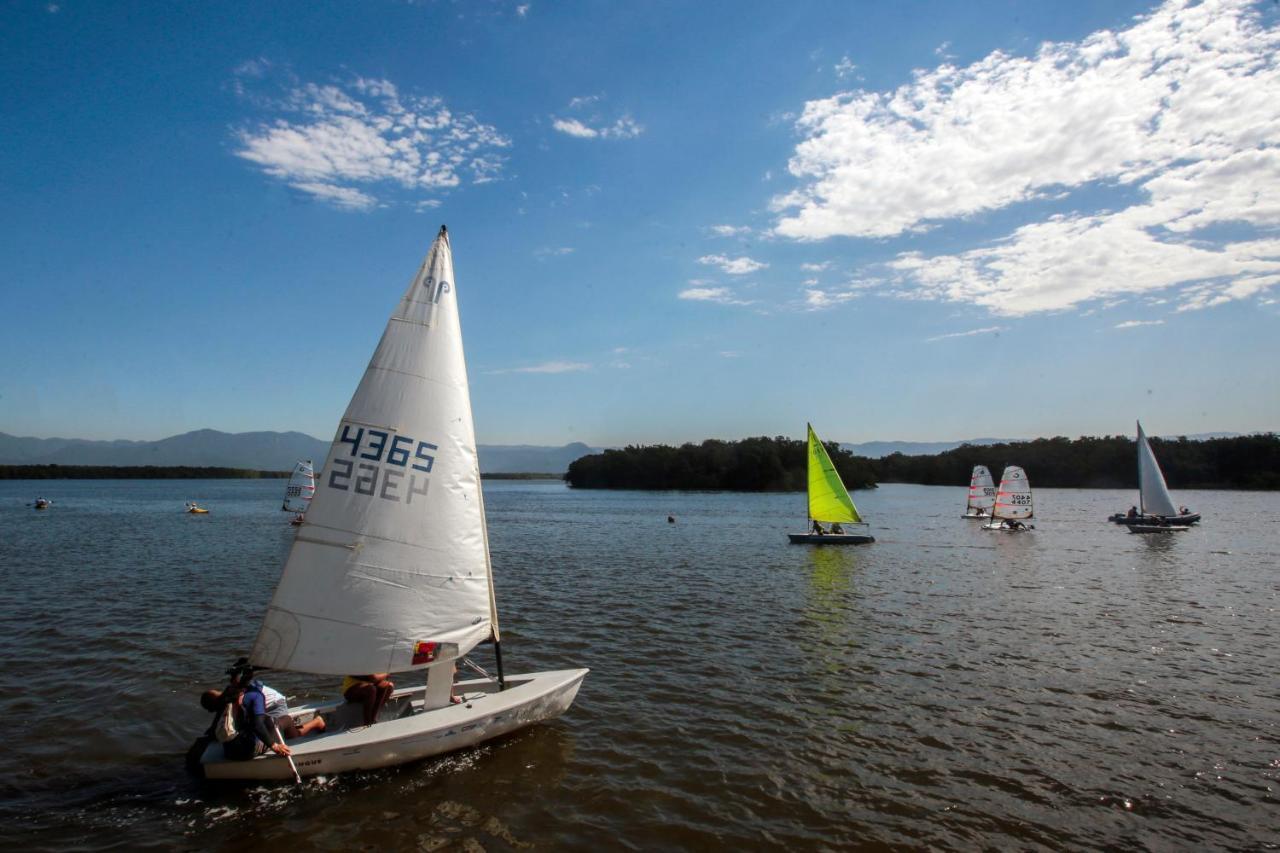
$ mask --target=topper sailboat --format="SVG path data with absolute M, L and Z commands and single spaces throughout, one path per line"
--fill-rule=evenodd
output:
M 867 533 L 844 533 L 842 524 L 856 524 L 866 526 L 824 447 L 810 424 L 808 428 L 807 498 L 808 510 L 807 533 L 787 533 L 792 544 L 865 544 L 874 542 L 875 538 Z M 833 528 L 822 528 L 823 521 Z
M 298 774 L 305 776 L 396 765 L 467 747 L 562 714 L 574 700 L 588 669 L 503 675 L 499 629 L 449 236 L 443 227 L 394 312 L 337 429 L 306 522 L 297 533 L 248 660 L 253 667 L 337 676 L 355 673 L 427 671 L 426 685 L 395 691 L 374 725 L 364 726 L 360 706 L 337 702 L 290 709 L 299 727 L 318 714 L 326 720 L 326 732 L 289 742 Z M 226 760 L 218 743 L 211 743 L 200 758 L 205 777 L 219 779 L 294 779 L 290 761 L 270 753 L 247 760 Z M 462 703 L 451 703 L 454 665 L 478 643 L 494 642 L 498 678 L 459 682 Z
M 311 460 L 298 460 L 287 484 L 282 510 L 295 513 L 295 517 L 289 522 L 294 525 L 300 525 L 304 519 L 304 515 L 315 493 L 315 477 Z
M 991 510 L 994 505 L 996 496 L 996 488 L 989 470 L 984 465 L 977 465 L 973 468 L 964 518 L 972 519 L 982 519 L 991 517 Z
M 1033 529 L 1033 526 L 1027 525 L 1023 521 L 1034 517 L 1032 493 L 1030 485 L 1024 470 L 1018 466 L 1008 466 L 1004 469 L 992 510 L 992 520 L 983 526 L 983 530 L 1003 530 L 1011 532 Z
M 1153 526 L 1158 529 L 1173 525 L 1188 526 L 1201 520 L 1200 513 L 1192 513 L 1184 507 L 1176 510 L 1161 470 L 1139 421 L 1137 427 L 1137 442 L 1139 485 L 1139 505 L 1126 513 L 1116 513 L 1108 519 L 1120 524 Z

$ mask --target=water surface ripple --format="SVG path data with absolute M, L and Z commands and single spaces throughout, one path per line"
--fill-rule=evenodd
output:
M 0 760 L 0 843 L 50 849 L 224 847 L 273 842 L 320 849 L 568 849 L 1099 848 L 1266 848 L 1280 845 L 1279 619 L 1280 494 L 1179 492 L 1207 521 L 1187 534 L 1136 537 L 1100 520 L 1133 500 L 1127 491 L 1039 490 L 1037 530 L 1020 536 L 985 532 L 960 517 L 965 489 L 890 486 L 855 496 L 880 542 L 861 548 L 790 546 L 783 535 L 804 523 L 802 496 L 571 491 L 556 483 L 487 482 L 485 489 L 508 669 L 592 668 L 576 703 L 564 718 L 474 750 L 397 769 L 314 780 L 305 785 L 205 786 L 183 776 L 181 752 L 208 721 L 194 700 L 252 640 L 293 534 L 279 503 L 282 483 L 257 481 L 0 482 L 0 708 L 11 725 Z M 331 680 L 279 673 L 270 682 L 296 697 L 333 695 Z M 38 490 L 57 502 L 45 513 L 25 507 Z M 210 505 L 207 517 L 181 513 L 188 498 Z

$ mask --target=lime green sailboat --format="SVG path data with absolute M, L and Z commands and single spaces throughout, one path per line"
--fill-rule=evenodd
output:
M 841 545 L 874 543 L 874 537 L 865 532 L 851 533 L 843 531 L 844 524 L 865 525 L 825 448 L 810 425 L 808 425 L 808 483 L 807 487 L 808 519 L 806 533 L 788 533 L 791 544 Z M 833 528 L 824 528 L 822 523 L 830 524 Z

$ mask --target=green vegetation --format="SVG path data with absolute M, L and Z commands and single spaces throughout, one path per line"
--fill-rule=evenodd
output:
M 267 479 L 286 478 L 291 475 L 289 471 L 265 471 L 218 467 L 164 466 L 138 466 L 134 467 L 62 465 L 51 464 L 47 465 L 0 465 L 0 480 L 35 479 L 41 480 L 62 479 Z
M 1033 487 L 1137 488 L 1136 440 L 1125 436 L 1070 438 L 1060 437 L 986 446 L 967 445 L 932 456 L 906 456 L 897 453 L 873 462 L 878 482 L 892 482 L 943 485 L 967 484 L 974 464 L 986 465 L 998 481 L 1005 464 L 1015 464 L 1024 468 Z M 1170 489 L 1211 488 L 1263 490 L 1280 490 L 1280 436 L 1272 433 L 1197 441 L 1180 438 L 1175 440 L 1149 439 Z
M 700 444 L 632 446 L 583 457 L 572 463 L 564 479 L 575 488 L 603 488 L 671 490 L 786 491 L 805 490 L 807 474 L 807 443 L 780 436 L 775 438 L 761 437 L 736 441 L 706 440 Z M 870 462 L 828 442 L 826 447 L 846 486 L 850 488 L 874 488 L 875 478 Z
M 1136 488 L 1137 474 L 1135 439 L 1123 436 L 1070 439 L 1063 437 L 985 446 L 967 445 L 939 454 L 923 456 L 892 455 L 874 460 L 858 457 L 831 444 L 826 445 L 847 487 L 866 488 L 880 482 L 959 486 L 968 484 L 974 464 L 986 465 L 998 481 L 1005 464 L 1022 465 L 1034 487 Z M 629 447 L 584 457 L 572 463 L 564 479 L 575 488 L 765 491 L 803 490 L 806 486 L 806 443 L 784 437 L 758 438 L 734 442 L 714 440 L 674 447 L 662 445 Z M 1150 439 L 1170 488 L 1280 489 L 1280 436 L 1272 433 L 1201 441 Z
M 563 474 L 527 472 L 494 472 L 490 473 L 481 473 L 481 480 L 559 480 L 563 479 Z

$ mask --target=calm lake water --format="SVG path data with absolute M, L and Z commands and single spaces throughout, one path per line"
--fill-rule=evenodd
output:
M 394 850 L 950 848 L 1266 848 L 1280 846 L 1280 494 L 1180 491 L 1174 498 L 1206 514 L 1202 527 L 1163 537 L 1130 535 L 1102 519 L 1135 500 L 1130 491 L 1038 490 L 1036 531 L 1023 535 L 986 532 L 960 517 L 966 489 L 892 485 L 854 495 L 880 541 L 857 549 L 791 546 L 784 533 L 804 526 L 804 496 L 571 491 L 557 483 L 487 482 L 485 486 L 507 669 L 514 672 L 584 666 L 592 668 L 571 711 L 558 720 L 469 752 L 391 770 L 309 781 L 306 785 L 209 786 L 184 775 L 182 753 L 209 720 L 195 700 L 252 641 L 294 532 L 278 509 L 284 481 L 0 481 L 0 708 L 9 727 L 0 759 L 0 844 L 51 849 L 291 847 Z M 299 697 L 335 695 L 331 680 L 279 675 L 268 682 Z M 212 508 L 206 517 L 181 513 L 188 498 Z M 57 502 L 43 513 L 25 506 L 39 493 Z

